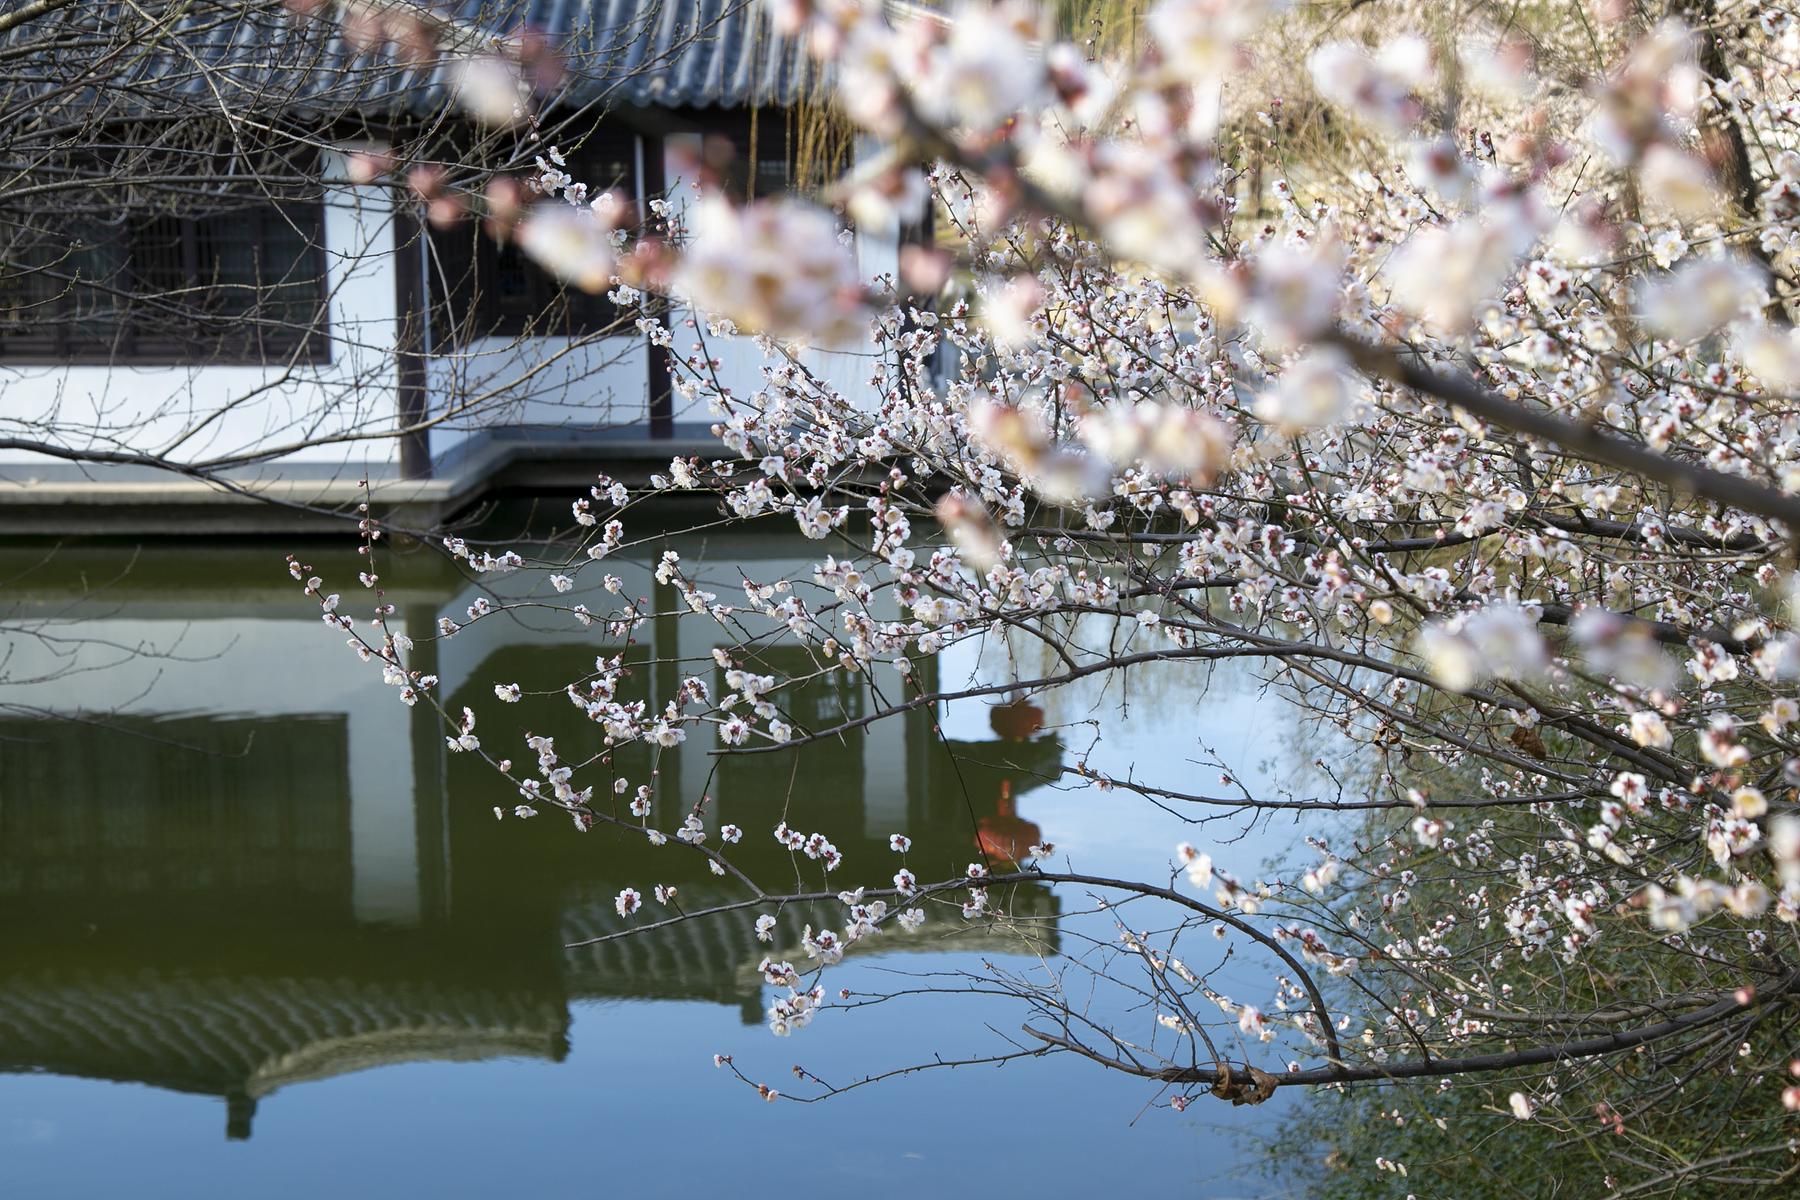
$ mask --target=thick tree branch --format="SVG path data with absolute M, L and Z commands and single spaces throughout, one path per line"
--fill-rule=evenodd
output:
M 33 1 L 7 13 L 0 14 L 0 34 L 4 34 L 19 26 L 67 6 L 76 0 L 31 0 Z
M 1677 491 L 1778 521 L 1789 529 L 1800 528 L 1800 500 L 1767 485 L 1661 454 L 1636 443 L 1617 438 L 1594 426 L 1515 404 L 1465 378 L 1427 369 L 1391 350 L 1338 333 L 1321 339 L 1343 349 L 1363 372 L 1435 397 L 1484 421 L 1555 444 L 1564 449 L 1659 482 Z

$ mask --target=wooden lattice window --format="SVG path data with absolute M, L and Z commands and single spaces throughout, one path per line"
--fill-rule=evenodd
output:
M 0 239 L 5 265 L 0 271 L 0 358 L 8 361 L 121 362 L 186 364 L 321 361 L 328 357 L 323 199 L 276 202 L 259 196 L 236 204 L 212 202 L 200 214 L 127 214 L 113 222 L 84 217 L 54 228 L 40 213 L 24 220 L 0 218 Z

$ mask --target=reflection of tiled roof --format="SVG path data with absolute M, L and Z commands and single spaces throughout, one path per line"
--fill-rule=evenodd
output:
M 614 908 L 614 894 L 581 896 L 564 907 L 561 934 L 567 949 L 566 976 L 570 994 L 587 997 L 645 996 L 698 998 L 737 1004 L 756 1001 L 758 992 L 745 986 L 739 968 L 747 959 L 753 966 L 760 958 L 754 924 L 761 909 L 746 908 L 688 921 L 648 933 L 578 946 L 573 944 L 621 932 L 630 926 L 672 915 L 649 902 L 636 922 L 618 917 Z M 804 925 L 819 918 L 794 907 L 777 914 L 777 940 L 784 945 L 798 943 Z M 685 910 L 695 911 L 737 898 L 723 893 L 703 894 L 691 885 L 682 885 L 677 898 Z
M 843 925 L 843 906 L 741 908 L 693 919 L 644 933 L 583 945 L 573 944 L 623 932 L 634 925 L 663 919 L 673 914 L 648 901 L 636 920 L 617 916 L 611 895 L 594 896 L 571 902 L 564 909 L 562 936 L 568 948 L 567 977 L 570 994 L 587 997 L 645 996 L 702 998 L 744 1005 L 748 1014 L 760 1000 L 760 978 L 753 970 L 765 954 L 804 965 L 800 944 L 805 926 Z M 1031 952 L 1021 928 L 1004 922 L 948 925 L 939 922 L 909 936 L 893 925 L 867 944 L 866 952 L 936 951 Z M 1058 939 L 1052 919 L 1060 912 L 1056 893 L 1040 885 L 1006 889 L 1004 900 L 1010 916 L 1045 923 L 1029 927 L 1031 944 L 1054 950 Z M 723 891 L 702 893 L 686 884 L 677 895 L 683 909 L 692 913 L 739 898 Z M 754 922 L 762 912 L 772 912 L 778 919 L 769 944 L 757 940 Z
M 167 1089 L 224 1096 L 231 1103 L 230 1135 L 247 1138 L 255 1101 L 283 1086 L 401 1062 L 518 1056 L 560 1060 L 567 1054 L 567 1011 L 559 996 L 390 981 L 376 983 L 342 978 L 251 978 L 171 974 L 44 970 L 0 979 L 0 1072 L 33 1071 L 143 1083 Z
M 911 934 L 890 921 L 879 935 L 849 947 L 848 956 L 912 953 L 1054 954 L 1061 943 L 1054 919 L 1060 915 L 1060 904 L 1055 891 L 1041 885 L 1007 888 L 991 898 L 1004 906 L 1002 916 L 967 923 L 958 918 L 954 907 L 933 907 L 925 925 Z M 802 963 L 798 936 L 785 940 L 778 929 L 776 944 L 770 948 L 772 957 Z
M 527 28 L 545 35 L 563 54 L 568 67 L 566 100 L 667 108 L 786 106 L 816 94 L 823 75 L 798 39 L 775 33 L 764 0 L 366 0 L 371 8 L 386 8 L 403 17 L 411 9 L 453 19 L 463 40 L 457 48 L 482 50 Z M 450 74 L 442 61 L 415 70 L 396 60 L 391 47 L 370 53 L 350 50 L 335 18 L 298 18 L 277 0 L 196 0 L 174 19 L 158 21 L 154 52 L 131 57 L 104 92 L 79 93 L 82 101 L 106 105 L 158 98 L 188 100 L 211 112 L 219 106 L 288 108 L 331 114 L 389 115 L 432 111 L 447 99 Z M 0 45 L 29 45 L 47 31 L 86 31 L 97 37 L 136 14 L 120 0 L 93 0 L 26 22 L 0 38 Z M 885 0 L 884 9 L 893 21 L 943 18 L 937 0 Z M 59 102 L 69 99 L 67 88 L 53 93 Z

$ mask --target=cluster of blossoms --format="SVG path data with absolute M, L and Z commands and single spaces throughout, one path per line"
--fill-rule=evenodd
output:
M 803 854 L 806 858 L 820 862 L 826 871 L 834 870 L 842 863 L 842 856 L 837 847 L 822 833 L 805 834 L 791 828 L 783 821 L 774 831 L 776 841 L 790 850 Z
M 1178 852 L 1186 893 L 1153 882 L 1161 856 L 1147 851 L 1144 881 L 1103 883 L 1177 906 L 1182 932 L 1253 938 L 1275 967 L 1263 1004 L 1225 998 L 1169 948 L 1125 944 L 1159 979 L 1160 1028 L 1181 1038 L 1194 1080 L 1240 1102 L 1256 1099 L 1204 1045 L 1210 1025 L 1271 1059 L 1270 1078 L 1349 1084 L 1407 1065 L 1418 1074 L 1570 1060 L 1512 1110 L 1542 1125 L 1575 1094 L 1624 1110 L 1597 1050 L 1529 1055 L 1664 1009 L 1708 1015 L 1655 1028 L 1676 1046 L 1732 1029 L 1756 1057 L 1732 1068 L 1761 1083 L 1781 1074 L 1760 1016 L 1800 996 L 1790 952 L 1800 911 L 1800 650 L 1789 549 L 1800 492 L 1800 343 L 1789 325 L 1800 224 L 1800 114 L 1782 81 L 1800 67 L 1797 23 L 1756 20 L 1737 30 L 1615 17 L 1580 45 L 1608 68 L 1577 73 L 1553 36 L 1528 46 L 1502 26 L 1473 28 L 1454 45 L 1354 21 L 1297 61 L 1359 166 L 1267 178 L 1305 122 L 1260 96 L 1239 112 L 1220 99 L 1225 75 L 1247 70 L 1279 4 L 1156 0 L 1142 58 L 1125 64 L 1056 41 L 1035 8 L 1012 2 L 892 25 L 872 4 L 783 0 L 777 18 L 836 70 L 851 118 L 892 149 L 845 186 L 847 205 L 892 204 L 928 189 L 963 246 L 954 286 L 938 251 L 913 246 L 896 278 L 861 281 L 831 216 L 794 199 L 739 208 L 708 200 L 670 278 L 706 312 L 690 328 L 839 340 L 869 312 L 871 398 L 846 395 L 776 344 L 753 395 L 720 385 L 703 341 L 673 359 L 677 396 L 710 409 L 722 454 L 673 460 L 654 489 L 715 494 L 729 520 L 789 522 L 833 551 L 793 579 L 743 582 L 742 602 L 705 589 L 671 553 L 656 570 L 686 619 L 712 623 L 742 651 L 750 622 L 803 647 L 808 668 L 786 675 L 745 670 L 748 653 L 717 652 L 726 694 L 690 678 L 659 712 L 615 700 L 622 663 L 602 658 L 566 695 L 598 725 L 598 744 L 672 748 L 705 721 L 730 753 L 849 735 L 929 699 L 918 665 L 971 638 L 1020 637 L 1037 651 L 1033 690 L 1140 664 L 1253 660 L 1320 724 L 1360 747 L 1353 803 L 1309 806 L 1368 817 L 1354 847 L 1243 882 L 1191 846 Z M 829 670 L 907 691 L 866 718 L 808 728 L 786 706 L 794 690 Z M 802 939 L 821 970 L 886 921 L 923 917 L 849 892 L 849 923 Z M 614 488 L 575 502 L 588 543 L 562 580 L 628 544 Z M 802 1027 L 825 1000 L 789 963 L 765 961 L 777 1033 Z M 933 886 L 902 869 L 892 896 L 966 891 L 965 917 L 992 917 L 990 865 Z M 829 872 L 843 859 L 829 837 L 780 825 L 779 843 Z M 588 794 L 543 762 L 531 793 L 582 811 Z M 1166 803 L 1228 804 L 1167 782 L 1107 781 Z M 428 690 L 386 634 L 373 646 L 402 688 Z M 648 617 L 642 602 L 579 617 L 627 634 Z M 1310 808 L 1243 793 L 1240 807 Z M 519 565 L 464 552 L 477 571 Z

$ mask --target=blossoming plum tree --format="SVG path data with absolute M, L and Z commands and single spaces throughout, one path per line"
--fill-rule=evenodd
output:
M 1800 343 L 1791 327 L 1800 200 L 1800 25 L 1789 3 L 1589 3 L 1456 5 L 1453 13 L 1375 3 L 1319 15 L 1270 1 L 1156 0 L 1141 49 L 1109 55 L 1064 39 L 1022 0 L 900 20 L 852 0 L 779 0 L 773 17 L 830 67 L 847 117 L 887 148 L 828 196 L 849 213 L 914 212 L 928 193 L 957 238 L 906 250 L 898 277 L 862 282 L 827 210 L 793 199 L 734 208 L 723 196 L 618 236 L 534 238 L 540 223 L 569 222 L 568 181 L 546 165 L 520 235 L 575 280 L 602 271 L 610 286 L 671 290 L 708 315 L 664 337 L 682 395 L 711 405 L 721 453 L 672 462 L 656 489 L 715 495 L 727 522 L 792 522 L 823 551 L 810 573 L 715 594 L 671 551 L 656 572 L 682 603 L 672 615 L 635 603 L 570 616 L 622 635 L 663 614 L 724 630 L 723 695 L 692 678 L 663 710 L 619 702 L 620 659 L 580 667 L 561 693 L 500 699 L 575 705 L 596 727 L 581 751 L 538 739 L 518 765 L 447 713 L 451 748 L 492 758 L 515 805 L 654 840 L 648 782 L 609 775 L 610 749 L 706 737 L 725 755 L 776 755 L 960 697 L 1027 695 L 1145 663 L 1247 662 L 1363 751 L 1344 795 L 1315 799 L 1197 792 L 1072 764 L 1119 804 L 1135 794 L 1184 812 L 1287 813 L 1311 822 L 1301 853 L 1261 879 L 1221 848 L 1145 847 L 1136 877 L 1090 875 L 1049 846 L 936 881 L 871 863 L 842 862 L 828 831 L 773 830 L 815 884 L 752 878 L 696 794 L 673 838 L 744 890 L 739 907 L 839 904 L 842 927 L 807 934 L 805 963 L 764 961 L 776 1033 L 794 1032 L 832 1003 L 825 981 L 847 948 L 895 923 L 1004 920 L 1009 887 L 1047 884 L 1118 906 L 1118 942 L 1080 961 L 1141 997 L 1140 1026 L 1089 1024 L 1053 978 L 983 977 L 1022 1003 L 1026 1043 L 997 1058 L 1066 1052 L 1141 1078 L 1177 1110 L 1205 1092 L 1241 1105 L 1302 1085 L 1369 1095 L 1391 1121 L 1364 1141 L 1382 1181 L 1455 1159 L 1499 1121 L 1594 1171 L 1593 1195 L 1794 1178 L 1800 1002 L 1800 655 L 1792 539 L 1800 524 Z M 1002 633 L 1039 642 L 1053 669 L 1000 686 L 942 689 L 920 665 L 956 643 Z M 529 603 L 554 606 L 571 579 L 638 543 L 627 522 L 642 498 L 606 480 L 574 504 L 586 541 Z M 409 702 L 436 701 L 402 634 L 352 617 L 296 562 L 294 572 Z M 832 670 L 899 683 L 896 695 L 862 716 L 808 727 L 785 704 L 798 688 Z M 820 380 L 797 350 L 868 323 L 877 344 L 871 408 Z M 1263 993 L 1226 995 L 1192 967 L 1217 933 L 1256 947 L 1271 967 Z M 763 336 L 769 366 L 749 396 L 715 376 L 705 339 L 733 329 Z M 771 630 L 806 649 L 808 669 L 779 676 L 747 666 Z M 533 568 L 521 555 L 450 543 L 474 574 Z M 708 913 L 647 911 L 632 936 Z

